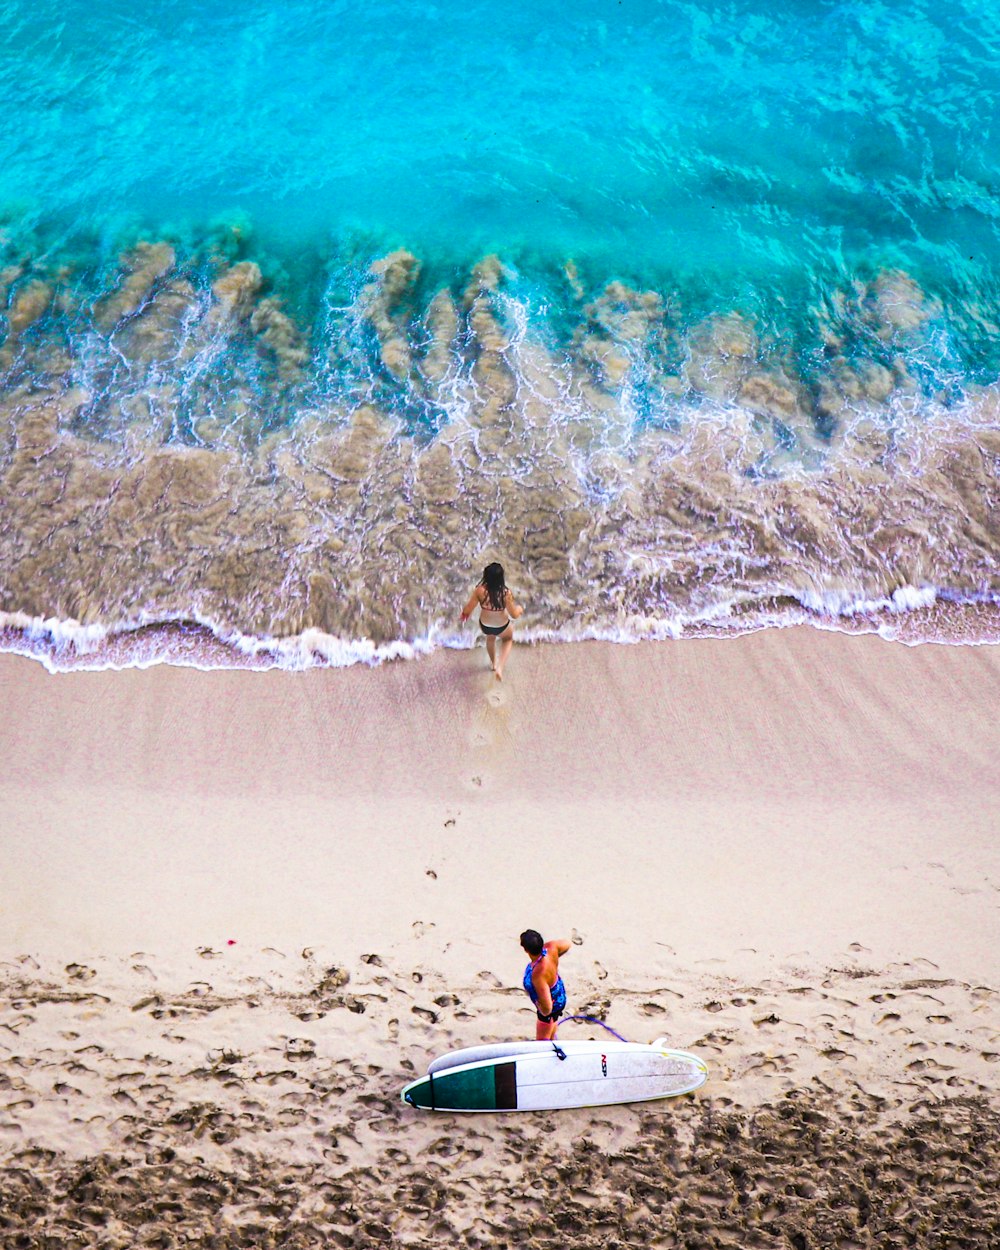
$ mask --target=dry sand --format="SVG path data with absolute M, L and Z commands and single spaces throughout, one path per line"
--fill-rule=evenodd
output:
M 174 668 L 51 677 L 34 662 L 1 656 L 0 1105 L 0 1244 L 14 1246 L 440 1245 L 842 1247 L 999 1245 L 1000 861 L 997 850 L 999 648 L 905 647 L 878 639 L 788 630 L 740 638 L 622 647 L 594 644 L 516 649 L 502 688 L 491 681 L 481 649 L 373 670 L 206 674 Z M 712 1078 L 695 1096 L 645 1107 L 466 1119 L 417 1113 L 397 1102 L 400 1085 L 436 1052 L 532 1032 L 515 935 L 528 924 L 575 939 L 564 969 L 572 1010 L 596 1014 L 635 1041 L 660 1036 L 707 1059 Z M 592 1026 L 566 1024 L 564 1036 L 596 1035 Z

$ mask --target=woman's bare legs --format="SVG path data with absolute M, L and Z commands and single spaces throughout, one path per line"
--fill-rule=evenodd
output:
M 491 665 L 491 669 L 495 670 L 496 666 L 495 645 L 496 640 L 494 636 L 487 636 L 486 642 L 486 646 Z
M 501 647 L 499 659 L 494 663 L 494 671 L 497 680 L 502 680 L 502 673 L 513 645 L 514 636 L 512 630 L 509 626 L 506 631 L 500 635 Z
M 543 1041 L 554 1039 L 557 1027 L 557 1021 L 545 1022 L 538 1020 L 536 1023 L 536 1040 Z

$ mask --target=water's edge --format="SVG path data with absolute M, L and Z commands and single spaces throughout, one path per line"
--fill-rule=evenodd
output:
M 311 628 L 289 638 L 253 637 L 213 627 L 210 622 L 185 620 L 138 624 L 118 630 L 71 621 L 31 619 L 19 613 L 0 613 L 0 654 L 12 654 L 39 662 L 51 673 L 118 671 L 131 668 L 145 669 L 162 664 L 208 671 L 225 670 L 301 672 L 317 668 L 376 667 L 391 661 L 417 660 L 440 650 L 468 650 L 476 646 L 480 635 L 473 624 L 463 630 L 444 626 L 423 638 L 378 644 L 367 638 L 348 639 Z M 960 603 L 915 592 L 876 604 L 859 605 L 838 614 L 788 607 L 767 613 L 723 615 L 685 623 L 663 620 L 633 621 L 616 630 L 591 626 L 576 630 L 553 630 L 527 624 L 516 629 L 517 643 L 530 645 L 593 642 L 630 646 L 648 642 L 679 642 L 710 639 L 737 639 L 767 629 L 806 628 L 852 636 L 872 635 L 907 646 L 963 646 L 1000 645 L 1000 600 Z

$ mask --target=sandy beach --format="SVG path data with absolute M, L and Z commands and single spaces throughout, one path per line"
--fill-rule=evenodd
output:
M 1 655 L 0 908 L 0 1228 L 11 1246 L 335 1245 L 980 1246 L 1000 1243 L 1000 1106 L 995 1087 L 1000 1057 L 998 647 L 921 647 L 792 628 L 730 640 L 517 647 L 502 687 L 493 682 L 481 648 L 371 669 L 206 673 L 176 668 L 51 675 L 33 661 Z M 571 1010 L 597 1016 L 634 1041 L 662 1036 L 710 1063 L 710 1082 L 694 1096 L 645 1107 L 469 1119 L 421 1114 L 399 1104 L 398 1088 L 440 1051 L 533 1032 L 516 935 L 526 925 L 574 939 L 564 970 Z M 593 1026 L 566 1024 L 564 1037 L 596 1035 Z

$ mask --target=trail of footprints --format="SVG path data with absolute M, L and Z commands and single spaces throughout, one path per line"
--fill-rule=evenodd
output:
M 843 1229 L 831 1228 L 830 1246 L 889 1245 L 908 1228 L 901 1215 L 883 1220 L 879 1244 L 858 1220 L 892 1189 L 914 1220 L 953 1221 L 955 1244 L 965 1244 L 962 1211 L 917 1201 L 923 1159 L 907 1126 L 930 1105 L 939 1116 L 923 1135 L 941 1138 L 940 1194 L 972 1192 L 976 1176 L 968 1152 L 997 1151 L 995 1081 L 1000 1050 L 1000 995 L 993 989 L 934 977 L 934 969 L 915 963 L 877 973 L 854 964 L 815 978 L 788 974 L 747 987 L 711 971 L 621 990 L 597 961 L 576 963 L 572 1009 L 602 1019 L 639 1041 L 660 1035 L 709 1059 L 712 1080 L 697 1096 L 663 1105 L 454 1123 L 414 1112 L 399 1103 L 399 1086 L 436 1052 L 487 1038 L 530 1034 L 532 1021 L 517 989 L 486 968 L 456 987 L 428 966 L 400 967 L 387 955 L 366 952 L 351 968 L 324 963 L 308 951 L 269 954 L 263 974 L 190 979 L 179 992 L 153 958 L 137 955 L 127 967 L 42 969 L 27 961 L 0 966 L 0 1153 L 3 1157 L 0 1230 L 58 1229 L 90 1209 L 103 1237 L 120 1225 L 121 1245 L 129 1244 L 142 1211 L 161 1224 L 223 1218 L 247 1232 L 295 1223 L 296 1245 L 384 1245 L 385 1219 L 426 1243 L 515 1244 L 530 1231 L 537 1244 L 603 1244 L 626 1235 L 650 1245 L 684 1245 L 670 1236 L 733 1229 L 734 1245 L 799 1245 L 793 1238 L 808 1208 L 842 1214 Z M 563 1216 L 558 1227 L 525 1206 L 524 1166 L 542 1167 L 546 1158 L 562 1180 Z M 851 1169 L 886 1154 L 876 1139 L 896 1134 L 898 1163 L 872 1180 L 865 1200 L 851 1190 Z M 148 1198 L 149 1185 L 132 1185 L 144 1168 L 181 1185 L 188 1196 L 177 1212 Z M 801 1159 L 809 1133 L 831 1168 L 843 1167 L 846 1196 L 838 1208 L 826 1180 Z M 997 1213 L 978 1193 L 972 1205 L 987 1224 Z M 973 1121 L 995 1135 L 972 1143 Z M 29 1178 L 48 1178 L 41 1198 Z M 218 961 L 222 954 L 203 947 L 201 958 Z

